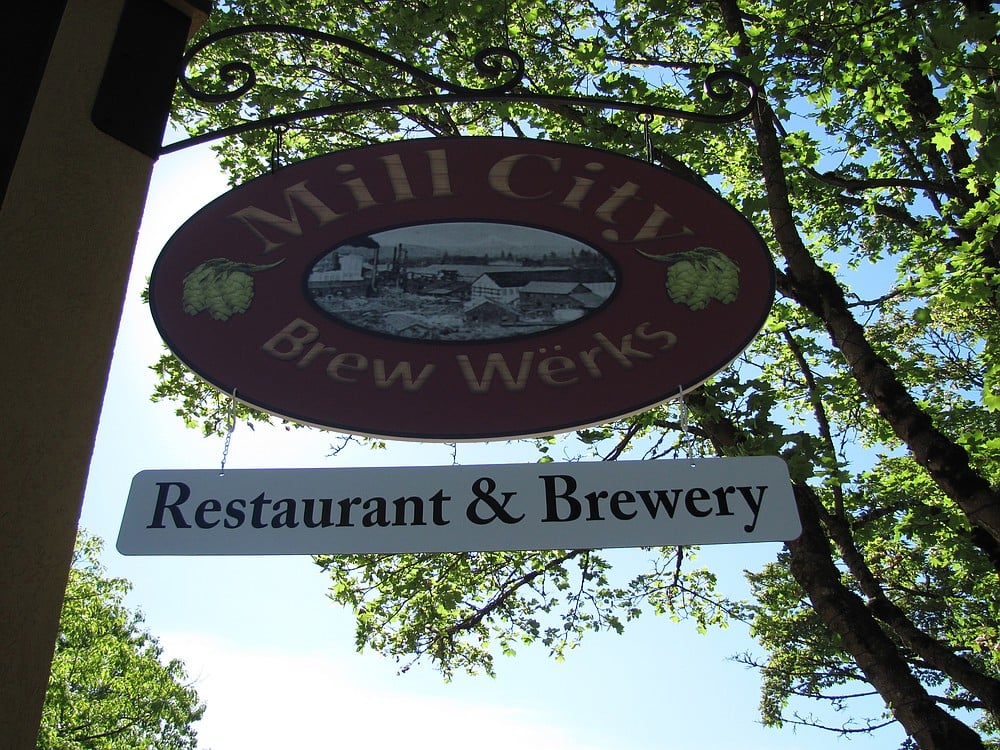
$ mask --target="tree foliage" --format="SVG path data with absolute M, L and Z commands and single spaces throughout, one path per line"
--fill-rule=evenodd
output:
M 1000 85 L 997 7 L 977 1 L 722 0 L 493 1 L 303 2 L 294 6 L 259 0 L 222 4 L 207 31 L 244 23 L 296 23 L 370 44 L 447 80 L 483 87 L 470 61 L 479 49 L 505 43 L 525 57 L 524 90 L 552 94 L 594 94 L 671 106 L 713 107 L 699 91 L 705 75 L 720 68 L 737 69 L 761 85 L 761 100 L 746 120 L 724 127 L 655 118 L 648 132 L 627 112 L 556 105 L 465 103 L 340 115 L 299 124 L 282 135 L 285 161 L 351 145 L 420 134 L 513 134 L 579 143 L 650 158 L 706 181 L 754 222 L 777 260 L 779 296 L 765 330 L 739 360 L 688 399 L 691 420 L 685 430 L 669 406 L 583 432 L 568 443 L 594 459 L 659 458 L 689 450 L 708 455 L 783 455 L 790 466 L 804 533 L 762 570 L 747 573 L 754 598 L 736 604 L 715 591 L 712 572 L 691 567 L 691 551 L 663 550 L 649 569 L 622 573 L 599 551 L 319 558 L 332 580 L 332 597 L 358 612 L 358 643 L 409 660 L 425 655 L 443 671 L 493 669 L 493 652 L 540 640 L 560 657 L 588 630 L 620 629 L 649 609 L 708 627 L 735 619 L 747 622 L 763 652 L 743 657 L 762 671 L 762 720 L 770 725 L 820 722 L 800 712 L 811 700 L 851 711 L 845 732 L 898 722 L 920 749 L 1000 747 L 1000 492 L 1000 191 Z M 236 58 L 252 62 L 260 80 L 240 102 L 209 106 L 181 96 L 175 116 L 195 134 L 255 117 L 366 97 L 391 97 L 426 86 L 402 70 L 339 48 L 278 35 L 231 39 L 203 53 L 194 66 L 209 80 L 213 67 Z M 276 134 L 262 129 L 222 143 L 219 159 L 236 182 L 269 169 Z M 886 711 L 876 716 L 855 715 L 854 695 L 880 695 Z M 186 418 L 211 425 L 215 411 L 187 409 Z M 169 361 L 160 373 L 165 382 L 185 374 Z
M 80 534 L 65 596 L 38 739 L 38 750 L 133 750 L 137 748 L 156 748 L 160 750 L 192 750 L 197 746 L 194 726 L 205 710 L 187 679 L 182 662 L 173 659 L 164 663 L 158 641 L 142 628 L 142 616 L 128 610 L 122 602 L 131 585 L 123 579 L 108 578 L 99 562 L 100 540 Z

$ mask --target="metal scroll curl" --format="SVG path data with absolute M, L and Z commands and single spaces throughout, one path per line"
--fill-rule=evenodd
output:
M 219 104 L 240 101 L 258 85 L 258 74 L 246 60 L 233 60 L 217 66 L 214 77 L 205 72 L 196 79 L 189 78 L 189 70 L 201 53 L 229 39 L 257 35 L 286 36 L 309 43 L 322 43 L 356 55 L 362 60 L 376 61 L 401 74 L 400 78 L 412 87 L 412 92 L 380 97 L 345 99 L 292 112 L 265 115 L 162 146 L 161 154 L 171 153 L 190 146 L 259 129 L 286 126 L 299 121 L 355 112 L 453 103 L 509 102 L 549 106 L 572 106 L 608 110 L 630 111 L 640 115 L 715 124 L 733 123 L 746 117 L 756 104 L 758 88 L 751 79 L 732 69 L 716 68 L 706 75 L 702 87 L 706 97 L 724 106 L 722 112 L 709 112 L 581 94 L 549 94 L 533 91 L 525 85 L 525 62 L 521 55 L 506 47 L 487 47 L 477 53 L 471 62 L 479 76 L 490 83 L 477 87 L 452 82 L 375 48 L 350 38 L 312 29 L 282 24 L 257 24 L 230 28 L 206 37 L 191 47 L 183 57 L 179 85 L 186 94 L 196 101 Z M 677 67 L 691 69 L 691 63 L 678 63 Z

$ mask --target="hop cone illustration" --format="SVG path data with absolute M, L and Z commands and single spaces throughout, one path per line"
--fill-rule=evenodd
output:
M 245 313 L 253 300 L 254 290 L 253 273 L 270 269 L 280 264 L 282 261 L 267 265 L 257 265 L 246 263 L 240 263 L 224 258 L 214 258 L 201 264 L 188 273 L 183 280 L 182 305 L 185 312 L 193 316 L 207 310 L 213 319 L 223 321 L 227 320 L 234 315 Z
M 667 293 L 672 301 L 688 306 L 692 310 L 703 310 L 713 298 L 725 304 L 733 302 L 737 297 L 739 289 L 739 266 L 729 257 L 717 249 L 708 247 L 699 247 L 692 250 L 661 255 L 653 255 L 637 250 L 642 256 L 668 264 L 665 284 Z

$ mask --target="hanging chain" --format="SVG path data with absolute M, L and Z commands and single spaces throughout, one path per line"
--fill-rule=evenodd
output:
M 505 47 L 510 50 L 512 46 L 510 31 L 510 9 L 508 0 L 504 0 L 503 7 L 503 29 L 502 29 Z
M 689 413 L 684 394 L 683 387 L 678 385 L 678 395 L 680 406 L 680 425 L 682 433 L 682 442 L 685 458 L 692 459 L 693 455 L 691 440 L 692 435 L 689 429 Z
M 281 162 L 283 154 L 283 137 L 288 128 L 285 124 L 277 124 L 272 127 L 275 137 L 272 147 L 271 154 L 271 162 L 270 166 L 272 174 L 281 168 Z
M 235 429 L 236 421 L 236 402 L 237 390 L 235 387 L 232 392 L 229 407 L 227 422 L 227 429 L 224 442 L 219 475 L 223 476 L 225 472 L 225 467 L 230 447 L 232 436 Z
M 643 126 L 644 141 L 646 148 L 646 157 L 648 162 L 652 164 L 654 159 L 650 125 L 654 116 L 649 113 L 638 113 L 637 118 Z
M 678 394 L 680 406 L 680 423 L 685 444 L 687 442 L 688 434 L 688 411 L 682 386 L 678 386 Z

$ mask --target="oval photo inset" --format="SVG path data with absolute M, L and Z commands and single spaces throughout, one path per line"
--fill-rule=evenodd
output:
M 442 342 L 499 340 L 546 332 L 589 316 L 607 304 L 616 289 L 617 276 L 613 263 L 603 253 L 580 241 L 554 232 L 521 225 L 481 221 L 428 223 L 401 227 L 351 239 L 322 256 L 310 269 L 306 284 L 311 301 L 329 317 L 366 331 L 405 339 Z

